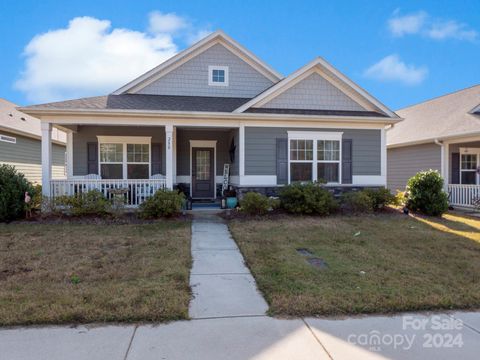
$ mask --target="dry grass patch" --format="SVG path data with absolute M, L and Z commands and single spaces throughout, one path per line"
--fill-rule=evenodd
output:
M 190 295 L 189 280 L 190 258 L 190 222 L 166 221 L 151 224 L 133 225 L 89 225 L 57 224 L 53 225 L 25 224 L 0 225 L 0 325 L 124 321 L 161 321 L 187 318 Z
M 233 235 L 269 304 L 271 314 L 303 316 L 445 309 L 480 308 L 480 221 L 456 215 L 446 215 L 443 219 L 415 218 L 397 214 L 353 217 L 342 216 L 322 218 L 308 217 L 295 217 L 273 220 L 232 221 L 230 225 Z M 309 264 L 306 257 L 296 252 L 297 248 L 305 248 L 327 263 L 328 269 L 318 269 Z

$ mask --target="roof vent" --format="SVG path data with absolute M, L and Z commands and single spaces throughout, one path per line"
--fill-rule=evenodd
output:
M 21 117 L 22 122 L 23 121 L 25 121 L 27 120 L 23 117 Z
M 13 117 L 13 114 L 11 113 L 8 114 L 10 115 L 8 116 Z

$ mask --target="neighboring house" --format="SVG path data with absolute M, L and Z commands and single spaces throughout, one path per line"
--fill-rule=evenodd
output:
M 404 120 L 387 131 L 388 161 L 388 171 L 387 176 L 388 186 L 391 190 L 404 189 L 409 178 L 419 171 L 431 169 L 438 170 L 443 176 L 445 183 L 445 188 L 449 193 L 451 205 L 460 206 L 472 206 L 472 202 L 480 196 L 480 85 L 472 87 L 427 101 L 401 110 L 397 112 Z
M 254 190 L 272 194 L 277 187 L 295 181 L 327 180 L 328 185 L 337 189 L 371 186 L 386 186 L 386 156 L 385 127 L 401 120 L 397 115 L 321 58 L 317 58 L 285 78 L 221 31 L 217 31 L 109 95 L 25 107 L 21 110 L 42 119 L 43 142 L 44 185 L 50 183 L 49 143 L 52 126 L 67 129 L 67 181 L 51 181 L 52 187 L 44 186 L 45 195 L 72 194 L 80 189 L 99 188 L 107 194 L 109 188 L 123 188 L 127 192 L 128 204 L 134 207 L 159 187 L 173 188 L 177 184 L 184 183 L 194 199 L 214 199 L 220 193 L 225 163 L 230 165 L 230 185 L 242 191 Z
M 14 165 L 17 170 L 25 175 L 28 180 L 34 183 L 41 183 L 42 179 L 41 162 L 41 131 L 40 120 L 21 112 L 16 109 L 17 105 L 4 99 L 0 98 L 0 164 Z M 66 174 L 65 160 L 66 146 L 66 134 L 55 128 L 52 132 L 52 174 L 53 178 L 65 178 Z

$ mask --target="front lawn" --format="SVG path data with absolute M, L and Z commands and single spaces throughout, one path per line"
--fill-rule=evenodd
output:
M 190 222 L 178 221 L 165 221 L 140 225 L 18 224 L 0 225 L 0 325 L 92 322 L 119 321 L 161 321 L 187 318 L 190 297 L 189 272 L 191 263 L 190 252 Z
M 444 309 L 480 308 L 480 220 L 454 215 L 446 215 L 442 218 L 416 218 L 398 214 L 385 214 L 354 217 L 341 216 L 329 217 L 286 217 L 272 220 L 237 220 L 230 223 L 231 230 L 261 290 L 269 303 L 271 314 L 302 316 Z M 300 254 L 296 249 L 306 249 L 326 263 L 327 267 L 323 269 L 317 268 L 308 263 L 309 256 Z

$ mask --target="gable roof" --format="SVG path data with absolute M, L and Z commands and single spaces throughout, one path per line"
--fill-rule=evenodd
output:
M 218 30 L 186 49 L 149 71 L 128 83 L 112 93 L 113 95 L 117 95 L 134 92 L 148 85 L 176 68 L 192 58 L 208 49 L 215 44 L 221 44 L 233 53 L 237 55 L 270 80 L 275 83 L 282 79 L 283 76 L 261 60 L 256 56 L 222 31 Z
M 0 98 L 0 131 L 4 131 L 25 136 L 32 138 L 39 139 L 41 138 L 41 124 L 40 120 L 17 110 L 17 105 L 5 99 Z M 58 143 L 66 144 L 66 134 L 62 131 L 55 129 L 52 132 L 52 140 Z
M 250 108 L 257 108 L 267 103 L 304 79 L 315 72 L 332 83 L 337 83 L 337 87 L 344 93 L 369 111 L 378 112 L 382 112 L 389 117 L 398 118 L 398 116 L 375 98 L 336 69 L 321 57 L 318 57 L 282 80 L 238 108 L 234 112 L 244 112 Z
M 470 134 L 480 132 L 480 114 L 476 111 L 480 109 L 480 85 L 476 85 L 459 91 L 441 96 L 397 111 L 397 112 L 404 120 L 387 131 L 387 145 L 392 146 L 399 146 L 417 143 L 428 142 L 432 142 L 436 139 L 441 140 L 445 138 L 460 136 L 466 136 Z

